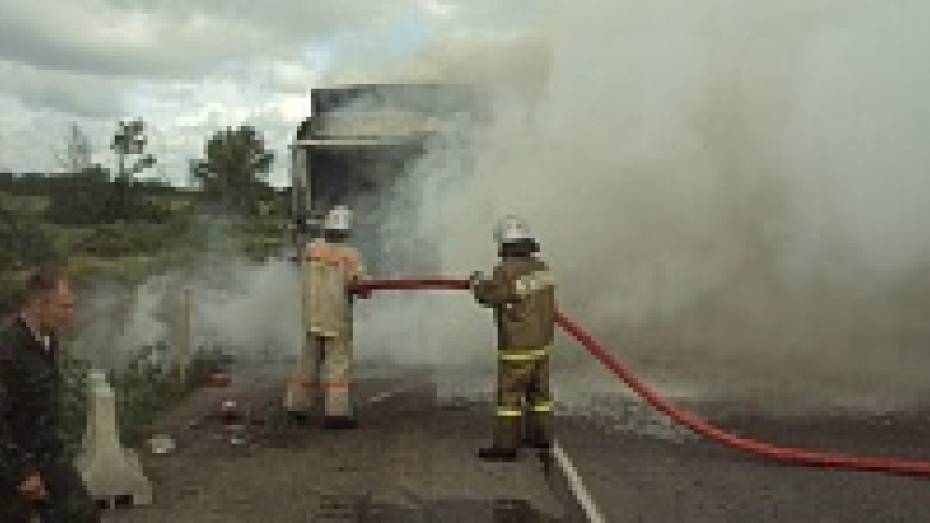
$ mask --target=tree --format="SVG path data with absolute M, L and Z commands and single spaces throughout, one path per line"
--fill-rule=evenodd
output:
M 156 161 L 153 155 L 144 152 L 147 139 L 145 132 L 145 125 L 141 117 L 131 121 L 120 121 L 112 142 L 111 147 L 117 155 L 118 161 L 118 168 L 117 179 L 131 182 L 134 175 L 154 165 Z M 127 171 L 125 167 L 125 157 L 130 154 L 139 156 L 131 170 Z
M 214 134 L 208 141 L 205 147 L 205 159 L 192 162 L 191 168 L 193 176 L 200 182 L 206 197 L 213 202 L 221 204 L 223 209 L 248 212 L 257 209 L 257 198 L 266 184 L 265 180 L 274 160 L 273 153 L 266 150 L 261 136 L 250 126 L 242 126 L 236 129 L 227 128 Z
M 145 132 L 145 122 L 140 118 L 129 121 L 120 121 L 110 148 L 117 154 L 118 162 L 118 171 L 115 182 L 117 195 L 118 206 L 121 210 L 118 214 L 120 219 L 129 219 L 130 209 L 134 207 L 136 202 L 129 201 L 134 195 L 132 188 L 135 175 L 144 169 L 155 165 L 156 161 L 153 155 L 144 152 L 147 139 Z M 127 155 L 138 155 L 137 160 L 131 169 L 127 170 L 125 166 L 125 159 Z

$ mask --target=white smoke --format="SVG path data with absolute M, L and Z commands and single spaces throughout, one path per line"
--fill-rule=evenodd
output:
M 494 96 L 493 121 L 472 140 L 473 170 L 439 167 L 452 149 L 439 148 L 412 172 L 408 189 L 419 196 L 417 233 L 440 245 L 443 273 L 462 276 L 495 262 L 490 230 L 499 216 L 516 212 L 529 220 L 558 279 L 561 308 L 603 340 L 618 357 L 660 382 L 725 394 L 776 395 L 779 403 L 792 400 L 902 404 L 924 393 L 930 331 L 923 327 L 930 293 L 925 271 L 930 265 L 930 238 L 925 234 L 930 198 L 927 169 L 930 146 L 930 70 L 922 66 L 930 41 L 921 21 L 930 11 L 922 2 L 879 4 L 831 1 L 765 4 L 725 1 L 706 3 L 588 0 L 554 7 L 547 21 L 526 31 L 531 41 L 544 43 L 547 74 L 516 69 L 527 47 L 519 40 L 456 48 L 459 41 L 438 45 L 426 57 L 454 56 L 432 71 L 489 86 Z M 418 297 L 405 300 L 418 324 L 391 344 L 415 357 L 437 351 L 463 362 L 489 360 L 492 322 L 477 309 L 458 309 L 461 298 Z M 614 387 L 606 374 L 563 337 L 557 358 L 558 377 L 581 390 Z M 393 323 L 393 303 L 378 324 Z
M 193 236 L 191 247 L 197 249 L 187 263 L 166 266 L 141 282 L 98 281 L 79 294 L 78 321 L 72 346 L 77 356 L 89 359 L 97 367 L 120 368 L 143 347 L 163 343 L 172 348 L 177 347 L 183 335 L 186 291 L 191 293 L 191 329 L 190 350 L 218 348 L 231 355 L 253 357 L 265 354 L 295 356 L 301 347 L 299 281 L 297 267 L 288 261 L 275 259 L 262 263 L 249 261 L 238 252 L 228 226 L 208 221 L 201 226 L 207 238 Z
M 492 95 L 490 123 L 472 130 L 468 142 L 440 141 L 393 191 L 403 197 L 376 210 L 388 243 L 402 247 L 418 242 L 437 246 L 442 274 L 463 277 L 496 262 L 491 230 L 498 216 L 517 212 L 530 222 L 559 283 L 560 306 L 628 365 L 671 389 L 736 398 L 745 393 L 771 409 L 796 401 L 883 406 L 905 405 L 927 392 L 930 237 L 925 233 L 930 199 L 927 168 L 930 163 L 930 69 L 924 66 L 930 43 L 924 25 L 930 6 L 915 0 L 887 3 L 833 0 L 779 2 L 586 1 L 542 4 L 545 16 L 521 35 L 472 31 L 467 2 L 447 11 L 449 35 L 411 62 L 407 71 L 364 71 L 369 79 L 470 81 L 486 87 Z M 402 361 L 438 365 L 437 379 L 451 385 L 487 387 L 495 340 L 490 315 L 463 293 L 381 294 L 357 305 L 356 352 L 363 357 L 388 355 Z M 208 307 L 195 321 L 195 328 L 249 348 L 273 342 L 297 348 L 296 276 L 274 265 L 216 272 L 237 290 L 194 289 Z M 565 397 L 621 387 L 572 341 L 559 337 L 553 377 Z M 416 256 L 391 258 L 391 274 L 413 274 L 430 265 Z M 153 324 L 140 320 L 141 331 L 161 332 Z

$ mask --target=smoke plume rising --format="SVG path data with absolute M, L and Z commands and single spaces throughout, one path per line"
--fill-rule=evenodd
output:
M 468 130 L 455 125 L 390 193 L 401 196 L 373 211 L 382 233 L 407 256 L 390 254 L 385 270 L 392 274 L 416 274 L 434 263 L 410 245 L 435 245 L 442 273 L 461 277 L 496 262 L 491 230 L 497 217 L 514 212 L 528 219 L 559 282 L 560 307 L 603 341 L 618 358 L 668 390 L 678 394 L 753 400 L 772 410 L 807 404 L 886 408 L 912 405 L 928 393 L 926 370 L 930 365 L 930 237 L 924 230 L 930 219 L 930 103 L 930 69 L 924 66 L 930 35 L 923 26 L 930 7 L 915 0 L 891 3 L 833 0 L 779 2 L 584 0 L 570 3 L 538 3 L 541 15 L 521 32 L 478 31 L 469 6 L 483 6 L 482 16 L 493 16 L 494 8 L 462 2 L 453 9 L 444 38 L 396 71 L 365 71 L 366 81 L 435 80 L 476 83 L 491 93 L 490 122 Z M 451 387 L 490 387 L 494 337 L 490 315 L 465 295 L 382 294 L 356 308 L 356 353 L 437 365 L 437 380 Z M 233 345 L 253 347 L 269 342 L 295 354 L 299 339 L 296 291 L 285 264 L 213 271 L 239 290 L 194 289 L 210 306 L 194 324 Z M 572 341 L 558 337 L 553 379 L 564 398 L 622 388 Z M 176 295 L 151 282 L 137 303 L 156 304 L 146 293 Z M 162 327 L 141 318 L 139 331 L 155 337 Z
M 772 3 L 591 0 L 551 7 L 543 21 L 520 37 L 466 45 L 457 37 L 424 53 L 410 70 L 483 84 L 493 94 L 493 122 L 475 131 L 467 149 L 473 168 L 463 171 L 447 158 L 462 151 L 438 145 L 412 173 L 404 189 L 418 195 L 415 232 L 439 246 L 444 274 L 464 276 L 495 261 L 490 232 L 497 217 L 514 212 L 528 219 L 559 282 L 560 307 L 605 342 L 622 361 L 669 388 L 756 399 L 774 409 L 801 402 L 883 408 L 911 404 L 927 392 L 930 241 L 923 225 L 929 222 L 930 70 L 922 66 L 930 41 L 922 23 L 930 9 L 919 1 L 884 4 L 833 1 Z M 382 335 L 387 325 L 410 325 L 391 345 L 408 358 L 488 363 L 493 339 L 489 316 L 461 297 L 417 296 L 397 299 L 414 308 L 398 321 L 397 304 L 373 305 L 360 342 Z M 559 339 L 554 379 L 568 393 L 614 388 L 611 378 L 565 337 Z M 404 230 L 389 223 L 384 230 Z

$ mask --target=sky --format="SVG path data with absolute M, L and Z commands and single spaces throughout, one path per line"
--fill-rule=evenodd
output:
M 349 2 L 273 0 L 267 2 L 154 0 L 130 3 L 113 0 L 79 0 L 65 3 L 55 0 L 0 0 L 0 117 L 0 170 L 19 172 L 55 172 L 61 169 L 58 160 L 72 123 L 79 125 L 90 138 L 94 162 L 110 166 L 115 162 L 108 143 L 119 119 L 141 117 L 150 123 L 149 144 L 160 163 L 144 175 L 165 179 L 176 185 L 188 182 L 188 160 L 201 156 L 205 140 L 218 128 L 248 124 L 258 128 L 277 157 L 269 182 L 278 186 L 287 184 L 287 145 L 300 121 L 309 115 L 309 90 L 325 81 L 338 81 L 344 71 L 365 71 L 350 77 L 358 80 L 376 68 L 390 69 L 433 43 L 439 35 L 506 31 L 526 25 L 533 12 L 524 4 L 503 5 L 487 0 L 455 3 L 438 0 L 354 0 Z

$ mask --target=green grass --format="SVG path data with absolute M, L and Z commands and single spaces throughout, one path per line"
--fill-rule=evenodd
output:
M 61 226 L 50 224 L 42 224 L 42 229 L 49 236 L 55 251 L 61 253 L 72 252 L 77 245 L 82 241 L 92 236 L 97 228 L 90 226 Z
M 51 198 L 44 196 L 32 196 L 14 195 L 6 192 L 0 191 L 0 208 L 19 213 L 39 214 L 45 211 L 48 207 Z

